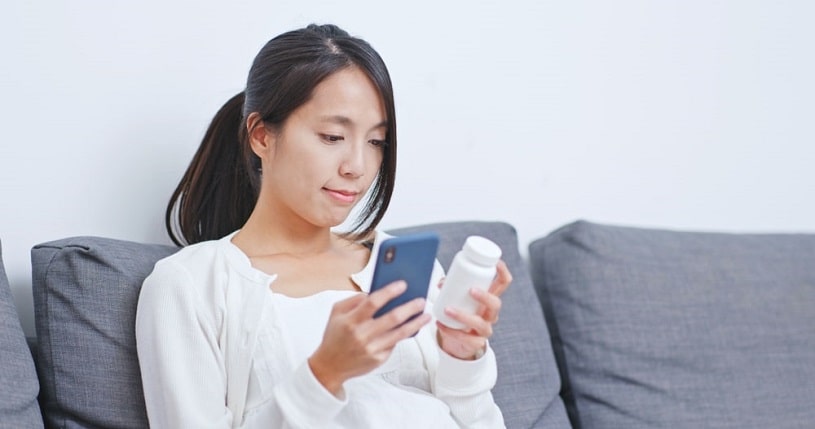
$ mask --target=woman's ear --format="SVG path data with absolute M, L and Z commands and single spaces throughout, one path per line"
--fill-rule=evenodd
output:
M 256 155 L 262 159 L 272 151 L 274 146 L 276 134 L 275 130 L 264 122 L 258 112 L 253 112 L 248 116 L 246 121 L 247 133 L 251 149 Z

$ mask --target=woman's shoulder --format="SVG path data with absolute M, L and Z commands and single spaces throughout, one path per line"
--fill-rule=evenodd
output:
M 148 287 L 152 284 L 171 285 L 177 285 L 193 283 L 199 285 L 205 284 L 212 267 L 219 266 L 218 261 L 224 259 L 223 253 L 220 249 L 222 245 L 221 240 L 210 240 L 186 246 L 175 253 L 157 261 L 152 271 L 145 280 L 144 287 Z
M 186 246 L 174 253 L 156 262 L 156 267 L 161 265 L 178 266 L 184 266 L 210 262 L 218 257 L 218 250 L 221 245 L 221 239 L 205 241 Z
M 157 261 L 151 273 L 144 279 L 139 295 L 137 313 L 137 331 L 159 329 L 163 325 L 188 323 L 191 319 L 217 330 L 223 318 L 224 300 L 221 286 L 212 270 L 207 268 L 216 262 L 218 257 L 217 242 L 203 242 L 184 247 L 172 255 Z

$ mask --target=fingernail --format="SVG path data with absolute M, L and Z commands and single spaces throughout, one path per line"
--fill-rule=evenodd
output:
M 395 283 L 394 288 L 395 290 L 400 292 L 405 290 L 407 287 L 407 283 L 404 281 L 400 280 Z
M 458 314 L 456 310 L 452 307 L 445 307 L 445 313 L 451 316 L 457 315 Z
M 470 291 L 471 295 L 476 296 L 474 297 L 479 297 L 483 295 L 484 291 L 480 289 L 476 288 L 471 288 Z

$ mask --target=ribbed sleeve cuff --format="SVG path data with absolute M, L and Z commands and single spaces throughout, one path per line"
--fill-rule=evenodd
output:
M 317 380 L 306 361 L 297 368 L 289 380 L 275 388 L 275 395 L 279 406 L 287 421 L 291 422 L 294 427 L 303 428 L 313 428 L 329 426 L 331 422 L 348 402 L 343 390 L 342 399 L 339 399 L 332 394 Z
M 439 348 L 439 363 L 435 381 L 437 393 L 458 396 L 474 395 L 490 390 L 495 385 L 497 378 L 497 367 L 495 355 L 491 347 L 487 346 L 485 354 L 478 359 L 470 361 L 458 359 L 451 356 Z

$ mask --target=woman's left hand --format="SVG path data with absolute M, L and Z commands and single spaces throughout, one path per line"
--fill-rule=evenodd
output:
M 437 321 L 437 340 L 442 350 L 454 357 L 465 360 L 474 360 L 481 356 L 486 349 L 486 342 L 493 332 L 493 326 L 498 320 L 501 304 L 500 297 L 512 281 L 512 276 L 504 262 L 500 260 L 497 266 L 497 274 L 487 292 L 479 289 L 470 289 L 470 296 L 480 303 L 480 309 L 474 314 L 462 313 L 451 307 L 445 308 L 445 315 L 465 325 L 464 329 L 454 329 L 446 326 Z

